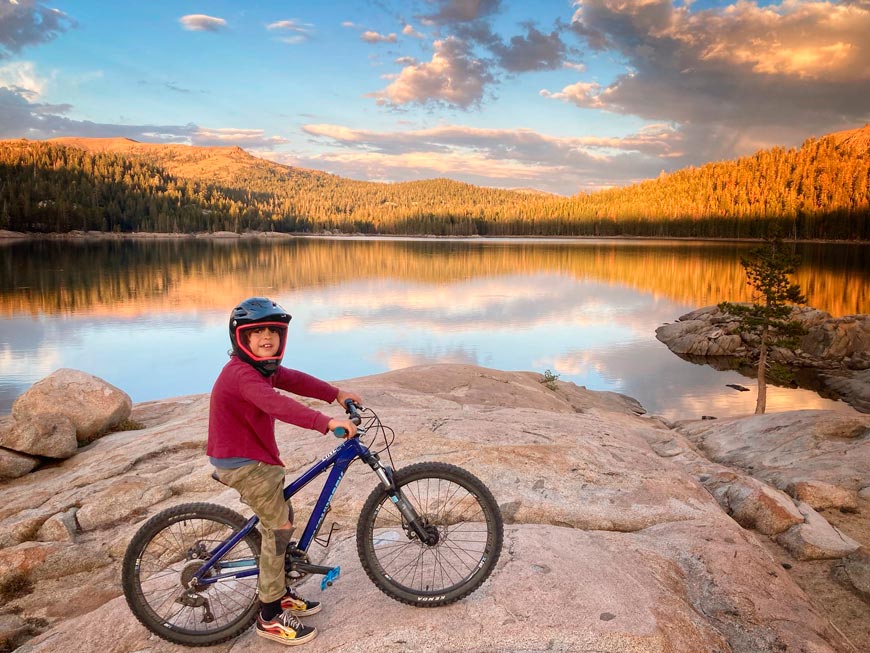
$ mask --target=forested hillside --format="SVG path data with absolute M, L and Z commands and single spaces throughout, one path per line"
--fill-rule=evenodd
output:
M 121 139 L 60 139 L 53 141 L 0 141 L 0 229 L 34 232 L 63 232 L 74 230 L 186 232 L 254 230 L 292 232 L 320 232 L 327 229 L 353 233 L 463 235 L 628 235 L 670 237 L 760 237 L 774 225 L 784 234 L 801 239 L 817 238 L 870 240 L 870 125 L 860 129 L 808 140 L 800 149 L 773 148 L 739 160 L 686 169 L 632 186 L 570 197 L 483 188 L 444 179 L 389 184 L 355 181 L 320 172 L 284 166 L 250 156 L 238 148 L 206 148 L 138 143 Z

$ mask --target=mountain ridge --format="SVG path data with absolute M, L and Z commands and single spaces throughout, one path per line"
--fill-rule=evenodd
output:
M 361 181 L 259 158 L 236 146 L 201 147 L 177 144 L 142 143 L 128 139 L 59 138 L 46 141 L 0 141 L 0 165 L 11 182 L 0 189 L 0 229 L 36 232 L 73 230 L 182 232 L 229 231 L 333 232 L 394 235 L 499 236 L 618 236 L 712 238 L 760 238 L 775 230 L 797 239 L 870 240 L 870 124 L 808 140 L 799 148 L 774 147 L 746 157 L 685 168 L 637 184 L 566 197 L 519 189 L 496 189 L 443 178 L 398 182 Z
M 45 140 L 46 142 L 72 146 L 95 152 L 129 153 L 141 156 L 146 155 L 151 162 L 158 161 L 154 153 L 168 153 L 172 157 L 162 157 L 168 169 L 181 175 L 185 172 L 189 174 L 191 170 L 180 164 L 197 162 L 206 159 L 216 159 L 223 155 L 235 163 L 250 166 L 261 164 L 284 171 L 323 175 L 357 183 L 397 185 L 437 180 L 444 177 L 427 178 L 401 182 L 379 182 L 358 180 L 315 169 L 280 163 L 252 154 L 240 146 L 198 146 L 179 143 L 148 143 L 124 137 L 93 138 L 89 137 L 59 137 Z M 799 147 L 790 149 L 800 149 L 810 142 L 828 139 L 840 145 L 852 146 L 870 152 L 870 122 L 861 127 L 834 132 L 818 137 L 810 136 Z M 484 186 L 456 181 L 471 186 L 520 193 L 554 196 L 554 194 L 533 187 L 507 188 Z M 750 155 L 733 159 L 713 161 L 688 168 L 735 163 L 742 159 L 753 157 L 780 146 L 772 148 L 763 148 Z M 683 168 L 661 175 L 666 177 L 688 169 Z M 625 188 L 656 179 L 652 178 L 618 188 Z

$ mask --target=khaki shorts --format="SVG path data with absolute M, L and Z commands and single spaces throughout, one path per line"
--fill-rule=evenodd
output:
M 258 590 L 261 602 L 275 601 L 284 596 L 286 589 L 284 562 L 284 556 L 292 531 L 280 528 L 293 519 L 293 511 L 290 502 L 284 500 L 283 494 L 285 471 L 283 467 L 257 462 L 233 469 L 216 469 L 219 480 L 238 491 L 242 501 L 249 506 L 260 519 L 261 545 L 261 552 L 259 564 Z

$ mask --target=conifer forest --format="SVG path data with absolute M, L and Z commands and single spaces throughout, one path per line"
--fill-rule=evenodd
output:
M 629 236 L 671 238 L 759 238 L 773 232 L 792 239 L 870 240 L 870 126 L 807 141 L 800 148 L 772 148 L 744 158 L 687 168 L 633 185 L 566 197 L 541 193 L 485 188 L 444 179 L 394 183 L 356 181 L 317 171 L 290 167 L 250 156 L 239 148 L 202 148 L 178 145 L 152 145 L 114 139 L 108 148 L 104 139 L 0 140 L 0 229 L 39 233 L 76 231 L 199 233 L 220 231 L 331 232 L 359 234 L 464 236 Z

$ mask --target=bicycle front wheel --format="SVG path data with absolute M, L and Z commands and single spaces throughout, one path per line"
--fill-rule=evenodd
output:
M 224 579 L 213 583 L 191 584 L 191 579 L 218 546 L 245 526 L 246 520 L 239 514 L 222 506 L 204 503 L 177 505 L 159 513 L 146 522 L 134 536 L 126 552 L 122 569 L 122 586 L 129 607 L 140 622 L 153 633 L 171 642 L 188 646 L 207 646 L 228 640 L 242 633 L 253 624 L 258 610 L 257 575 Z M 254 528 L 209 571 L 210 576 L 253 569 L 257 567 L 260 549 L 260 533 Z
M 380 486 L 371 493 L 363 507 L 357 527 L 357 548 L 362 565 L 368 576 L 381 591 L 400 602 L 422 607 L 433 607 L 453 603 L 474 591 L 489 577 L 499 558 L 503 539 L 503 523 L 497 503 L 488 488 L 475 476 L 459 467 L 442 463 L 420 463 L 395 471 L 394 476 L 395 485 L 420 518 L 424 530 L 432 536 L 428 544 L 421 541 L 405 521 L 386 490 Z

